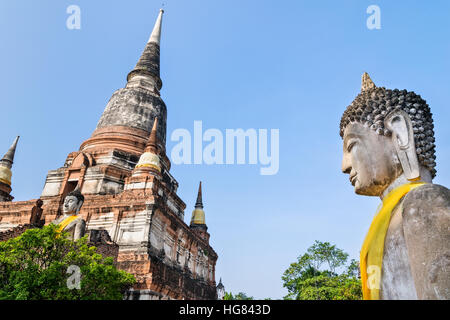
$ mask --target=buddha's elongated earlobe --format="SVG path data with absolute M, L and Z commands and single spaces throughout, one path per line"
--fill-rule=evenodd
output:
M 85 201 L 83 201 L 79 199 L 78 202 L 77 208 L 76 210 L 76 214 L 78 214 L 84 202 Z
M 407 113 L 401 110 L 395 110 L 386 117 L 384 123 L 385 127 L 392 132 L 392 140 L 405 175 L 408 180 L 412 181 L 420 179 L 420 169 L 417 156 L 414 139 L 413 128 L 410 118 Z

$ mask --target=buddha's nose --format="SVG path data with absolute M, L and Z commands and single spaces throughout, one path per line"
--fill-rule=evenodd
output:
M 350 174 L 352 168 L 351 165 L 350 157 L 349 155 L 344 153 L 342 161 L 342 172 L 345 174 Z

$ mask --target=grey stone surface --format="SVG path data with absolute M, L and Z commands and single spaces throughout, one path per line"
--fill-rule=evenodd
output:
M 389 228 L 386 236 L 382 270 L 381 293 L 382 299 L 450 299 L 450 251 L 448 247 L 450 240 L 450 235 L 448 231 L 450 226 L 450 190 L 443 186 L 432 184 L 426 184 L 409 192 L 393 212 Z
M 411 265 L 411 270 L 417 293 L 419 299 L 443 299 L 450 300 L 450 190 L 443 186 L 430 184 L 427 184 L 411 191 L 405 197 L 403 205 L 403 216 L 402 214 L 404 235 Z
M 413 300 L 418 298 L 415 287 L 414 280 L 412 276 L 408 251 L 404 237 L 402 215 L 402 201 L 392 213 L 391 221 L 386 236 L 385 241 L 381 279 L 380 288 L 380 298 L 383 300 L 393 300 L 404 299 Z
M 162 84 L 160 77 L 160 46 L 153 42 L 148 42 L 138 62 L 133 70 L 128 74 L 127 80 L 130 81 L 133 76 L 137 74 L 147 74 L 152 77 L 156 78 L 156 85 L 158 90 L 161 90 Z
M 166 137 L 166 127 L 167 111 L 166 106 L 162 99 L 157 95 L 146 89 L 138 88 L 123 88 L 118 90 L 113 94 L 106 107 L 97 125 L 97 129 L 109 126 L 116 126 L 120 125 L 144 130 L 150 133 L 155 117 L 159 118 L 158 135 L 159 140 L 165 147 Z

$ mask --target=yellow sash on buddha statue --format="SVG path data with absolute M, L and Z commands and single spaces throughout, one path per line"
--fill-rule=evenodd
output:
M 57 230 L 58 233 L 62 232 L 71 222 L 78 218 L 78 216 L 76 215 L 72 215 L 66 218 L 59 224 L 59 228 Z
M 425 184 L 424 182 L 412 182 L 400 186 L 394 189 L 385 196 L 382 202 L 381 208 L 377 212 L 375 217 L 372 222 L 363 244 L 360 255 L 360 265 L 362 286 L 363 300 L 379 300 L 381 277 L 381 272 L 384 248 L 384 243 L 391 217 L 391 213 L 401 199 L 411 190 Z

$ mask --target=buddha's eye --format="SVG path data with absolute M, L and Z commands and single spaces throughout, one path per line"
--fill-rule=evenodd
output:
M 350 142 L 347 147 L 347 151 L 350 152 L 353 147 L 356 143 L 356 141 L 354 140 Z

